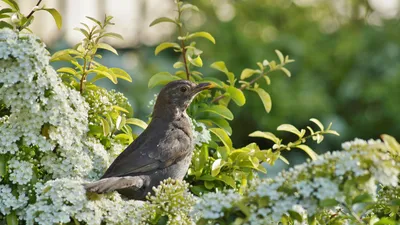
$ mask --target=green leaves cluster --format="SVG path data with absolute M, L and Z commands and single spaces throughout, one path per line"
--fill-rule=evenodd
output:
M 86 17 L 94 23 L 94 25 L 90 27 L 86 23 L 81 23 L 84 28 L 74 28 L 85 36 L 81 43 L 75 45 L 73 49 L 67 49 L 59 51 L 53 54 L 51 61 L 66 61 L 72 64 L 75 67 L 64 67 L 57 70 L 58 72 L 63 74 L 63 80 L 71 86 L 83 93 L 86 88 L 97 88 L 93 83 L 100 79 L 107 78 L 116 84 L 119 78 L 131 82 L 132 80 L 129 74 L 125 71 L 119 68 L 109 68 L 103 65 L 94 59 L 101 59 L 101 55 L 97 53 L 98 49 L 104 49 L 118 55 L 117 51 L 107 43 L 101 42 L 103 38 L 110 37 L 122 39 L 121 35 L 111 32 L 106 31 L 107 26 L 114 24 L 111 21 L 113 17 L 111 16 L 106 16 L 102 22 L 92 17 Z M 89 81 L 87 80 L 90 75 L 93 75 Z
M 102 88 L 95 85 L 95 82 L 104 78 L 111 80 L 115 85 L 120 79 L 132 82 L 131 76 L 125 71 L 119 68 L 108 68 L 96 60 L 103 58 L 98 52 L 99 49 L 103 49 L 118 55 L 117 50 L 107 43 L 102 42 L 103 38 L 108 37 L 123 39 L 121 35 L 106 30 L 108 26 L 113 25 L 112 20 L 113 16 L 106 16 L 102 22 L 92 17 L 86 17 L 93 23 L 92 27 L 85 23 L 81 23 L 82 27 L 74 28 L 84 36 L 83 40 L 74 46 L 74 48 L 62 50 L 55 53 L 51 56 L 51 61 L 65 61 L 70 63 L 74 67 L 63 67 L 56 70 L 61 76 L 65 84 L 81 92 L 90 106 L 89 119 L 91 119 L 90 134 L 101 139 L 103 144 L 107 147 L 110 143 L 111 138 L 124 144 L 128 144 L 132 142 L 136 136 L 129 125 L 134 125 L 145 129 L 148 125 L 143 121 L 133 117 L 133 111 L 126 98 L 119 96 L 113 92 L 109 92 Z M 107 99 L 107 102 L 112 102 L 113 104 L 102 103 L 102 99 Z M 96 109 L 103 109 L 104 111 L 92 111 Z M 119 98 L 121 101 L 114 100 Z
M 34 18 L 33 14 L 38 11 L 46 11 L 52 15 L 59 30 L 62 26 L 62 18 L 60 14 L 56 9 L 52 8 L 48 8 L 44 6 L 40 6 L 41 0 L 39 0 L 35 7 L 33 8 L 31 12 L 27 15 L 22 14 L 18 5 L 16 1 L 12 0 L 1 0 L 9 6 L 8 8 L 4 8 L 0 10 L 0 29 L 6 27 L 11 29 L 20 31 L 25 30 L 30 31 L 28 27 L 33 22 Z
M 289 165 L 289 162 L 280 153 L 285 150 L 289 151 L 294 148 L 302 150 L 308 154 L 314 161 L 318 156 L 306 143 L 307 139 L 311 139 L 319 143 L 322 141 L 325 134 L 329 134 L 340 135 L 335 131 L 330 129 L 331 124 L 325 129 L 320 121 L 314 118 L 310 120 L 318 126 L 319 131 L 314 131 L 309 125 L 310 134 L 306 136 L 306 129 L 300 130 L 289 124 L 282 124 L 276 129 L 279 131 L 284 131 L 296 134 L 298 140 L 284 144 L 282 140 L 270 132 L 255 131 L 248 136 L 253 137 L 260 137 L 270 140 L 275 143 L 272 148 L 266 149 L 260 149 L 256 143 L 252 143 L 242 148 L 233 148 L 231 138 L 220 128 L 210 128 L 210 130 L 223 145 L 219 146 L 216 142 L 212 141 L 208 146 L 204 145 L 195 151 L 191 166 L 188 174 L 193 186 L 192 191 L 197 194 L 204 193 L 211 191 L 224 189 L 226 187 L 238 189 L 241 193 L 245 190 L 248 181 L 254 178 L 254 172 L 258 172 L 267 173 L 266 168 L 261 164 L 266 163 L 273 165 L 276 160 L 280 159 Z

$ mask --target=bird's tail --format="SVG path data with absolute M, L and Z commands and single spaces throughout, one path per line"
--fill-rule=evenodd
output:
M 143 179 L 139 176 L 126 176 L 124 177 L 116 177 L 104 178 L 98 181 L 84 184 L 85 189 L 89 192 L 100 193 L 98 194 L 105 193 L 106 193 L 121 189 L 127 188 L 131 188 L 138 189 L 142 187 L 144 183 Z

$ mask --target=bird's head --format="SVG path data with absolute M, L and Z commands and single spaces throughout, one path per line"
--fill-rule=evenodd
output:
M 196 95 L 202 91 L 213 87 L 212 83 L 203 83 L 197 84 L 187 80 L 176 80 L 178 81 L 173 81 L 167 84 L 160 92 L 157 98 L 154 108 L 153 116 L 159 116 L 170 113 L 176 114 L 180 114 L 184 112 L 190 104 L 193 99 Z

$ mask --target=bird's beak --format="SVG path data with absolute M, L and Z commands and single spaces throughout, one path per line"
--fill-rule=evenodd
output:
M 196 86 L 193 90 L 194 93 L 197 93 L 201 91 L 215 87 L 215 85 L 211 83 L 207 83 L 209 82 L 205 83 L 201 83 Z

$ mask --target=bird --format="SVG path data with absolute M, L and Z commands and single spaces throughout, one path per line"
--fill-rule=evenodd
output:
M 146 129 L 117 157 L 98 181 L 84 184 L 86 191 L 100 194 L 115 191 L 119 192 L 123 196 L 128 199 L 145 200 L 148 193 L 153 193 L 153 187 L 159 185 L 162 180 L 170 178 L 182 181 L 189 167 L 194 149 L 194 143 L 191 124 L 188 116 L 186 110 L 196 95 L 202 91 L 214 87 L 213 83 L 201 83 L 197 84 L 188 80 L 177 80 L 170 82 L 163 87 L 157 97 L 151 117 L 151 121 Z

